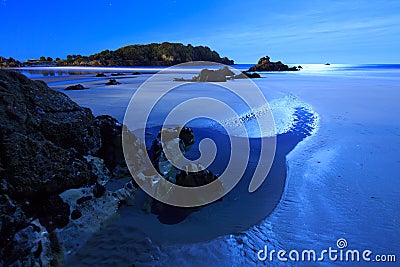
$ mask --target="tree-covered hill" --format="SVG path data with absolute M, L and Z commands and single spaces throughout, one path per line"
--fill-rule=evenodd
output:
M 42 56 L 40 60 L 31 60 L 26 62 L 25 65 L 48 64 L 54 64 L 60 66 L 145 66 L 168 66 L 191 61 L 211 61 L 231 65 L 235 62 L 225 57 L 221 58 L 219 54 L 206 46 L 200 46 L 184 45 L 180 43 L 173 43 L 166 42 L 162 43 L 156 43 L 124 46 L 114 51 L 106 50 L 89 56 L 75 55 L 68 55 L 66 59 L 60 59 L 58 58 L 53 61 L 49 61 L 47 57 Z

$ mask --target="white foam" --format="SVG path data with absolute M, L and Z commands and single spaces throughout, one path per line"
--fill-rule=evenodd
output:
M 225 127 L 232 127 L 230 128 L 238 127 L 241 123 L 248 124 L 252 121 L 266 119 L 263 117 L 269 117 L 271 113 L 274 121 L 273 126 L 267 131 L 263 131 L 260 136 L 260 131 L 251 131 L 250 127 L 246 127 L 249 137 L 268 137 L 274 135 L 287 133 L 295 127 L 298 119 L 296 115 L 296 109 L 300 108 L 312 114 L 313 114 L 313 121 L 310 122 L 308 126 L 312 129 L 310 134 L 314 134 L 317 130 L 319 119 L 318 115 L 309 104 L 301 101 L 294 95 L 290 94 L 283 97 L 274 99 L 267 104 L 257 108 L 255 108 L 241 115 L 239 119 L 235 118 L 224 120 L 221 124 Z

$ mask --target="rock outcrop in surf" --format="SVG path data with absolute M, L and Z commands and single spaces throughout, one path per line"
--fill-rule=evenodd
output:
M 284 64 L 280 61 L 274 62 L 270 61 L 270 57 L 269 56 L 265 56 L 265 57 L 260 58 L 257 64 L 249 68 L 248 72 L 261 71 L 297 71 L 299 70 L 298 67 L 288 67 L 290 66 Z

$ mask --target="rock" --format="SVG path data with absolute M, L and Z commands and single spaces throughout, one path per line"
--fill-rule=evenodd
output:
M 199 74 L 199 75 L 194 77 L 190 80 L 186 80 L 182 78 L 174 78 L 173 81 L 180 81 L 201 82 L 226 82 L 228 78 L 229 79 L 233 79 L 235 75 L 227 66 L 224 66 L 220 69 L 216 70 L 202 69 Z
M 126 74 L 120 73 L 111 73 L 111 76 L 122 76 Z
M 189 81 L 183 78 L 173 78 L 173 81 Z M 190 79 L 190 81 L 191 81 L 191 80 Z
M 256 72 L 252 73 L 247 72 L 243 72 L 239 74 L 234 76 L 234 79 L 240 79 L 255 78 L 261 78 L 261 76 L 257 73 Z
M 218 177 L 212 174 L 212 172 L 206 169 L 204 169 L 198 166 L 192 165 L 187 167 L 189 168 L 188 169 L 192 171 L 194 170 L 196 172 L 192 172 L 185 170 L 181 170 L 176 176 L 176 184 L 181 186 L 188 187 L 197 187 L 205 185 L 210 183 L 217 179 Z
M 115 119 L 110 116 L 106 115 L 102 115 L 95 118 L 94 123 L 100 130 L 102 145 L 99 151 L 98 155 L 104 159 L 106 165 L 111 171 L 118 165 L 126 165 L 122 149 L 122 125 Z
M 102 145 L 99 151 L 98 156 L 103 159 L 106 166 L 112 173 L 114 177 L 123 176 L 130 176 L 123 153 L 122 140 L 122 132 L 125 131 L 127 141 L 135 147 L 134 151 L 138 152 L 142 151 L 144 157 L 145 147 L 138 138 L 121 125 L 117 120 L 107 115 L 103 115 L 95 118 L 94 123 L 100 130 Z M 144 165 L 144 161 L 140 160 L 141 154 L 134 154 L 135 159 L 129 162 L 136 165 L 133 167 L 137 170 L 140 170 L 141 166 Z
M 40 229 L 38 230 L 34 225 L 30 225 L 25 228 L 17 232 L 13 237 L 8 245 L 5 249 L 4 262 L 6 266 L 35 266 L 35 263 L 39 263 L 39 257 L 35 257 L 39 254 L 40 255 L 42 249 L 43 249 L 39 234 Z
M 226 82 L 228 76 L 229 77 L 233 77 L 235 73 L 231 72 L 227 66 L 225 66 L 218 70 L 212 70 L 204 69 L 200 71 L 200 74 L 192 79 L 193 81 L 204 82 Z
M 121 204 L 127 200 L 131 200 L 135 194 L 137 189 L 131 179 L 121 188 L 114 191 L 110 191 L 106 190 L 102 196 L 98 197 L 94 196 L 94 186 L 84 188 L 67 190 L 60 195 L 64 202 L 68 203 L 72 211 L 71 215 L 71 219 L 66 227 L 57 231 L 57 238 L 66 255 L 73 255 L 79 248 L 84 245 L 91 236 L 97 231 L 101 230 L 105 223 L 114 217 L 118 216 L 116 212 Z M 82 202 L 77 200 L 85 198 L 86 200 Z
M 65 88 L 65 90 L 82 90 L 87 89 L 89 88 L 85 88 L 83 85 L 79 84 L 76 84 L 78 85 L 67 86 L 69 87 Z
M 76 209 L 72 211 L 71 214 L 71 218 L 72 220 L 76 220 L 80 218 L 81 216 L 82 218 L 82 214 L 78 209 L 77 211 Z
M 133 72 L 132 75 L 140 75 L 140 72 Z
M 153 143 L 151 150 L 152 162 L 156 170 L 167 180 L 177 185 L 188 187 L 196 187 L 205 185 L 215 181 L 218 177 L 211 172 L 200 165 L 196 165 L 192 164 L 185 167 L 185 170 L 179 170 L 170 163 L 166 157 L 163 148 L 176 147 L 176 141 L 182 153 L 188 152 L 194 141 L 194 134 L 191 128 L 185 127 L 177 127 L 173 129 L 162 129 Z M 170 224 L 175 224 L 180 222 L 190 215 L 191 212 L 198 210 L 198 208 L 190 208 L 174 207 L 160 202 L 156 200 L 152 200 L 151 202 L 145 202 L 145 206 L 143 206 L 143 210 L 148 211 L 151 206 L 151 212 L 158 215 L 159 220 L 163 223 Z M 179 157 L 178 153 L 169 151 L 174 154 L 175 159 Z M 219 188 L 223 191 L 222 183 L 220 183 Z M 161 141 L 161 134 L 163 134 L 164 139 Z M 159 192 L 164 192 L 161 188 Z
M 110 117 L 95 119 L 91 111 L 76 104 L 64 94 L 50 89 L 43 81 L 33 81 L 18 73 L 0 70 L 0 265 L 26 266 L 52 265 L 61 250 L 56 237 L 72 224 L 70 218 L 78 222 L 90 222 L 99 226 L 106 219 L 114 214 L 120 202 L 134 194 L 136 187 L 132 182 L 114 192 L 112 196 L 108 194 L 104 186 L 111 176 L 107 166 L 122 164 L 121 133 L 125 130 L 133 145 L 143 146 L 135 136 Z M 59 196 L 70 190 L 78 190 L 73 202 L 68 202 Z M 93 209 L 93 205 L 104 213 L 103 217 L 89 216 L 88 212 L 84 215 L 83 210 Z M 39 239 L 33 236 L 35 231 L 29 228 L 34 220 L 40 229 Z M 144 167 L 139 155 L 133 155 L 138 172 Z M 40 240 L 43 251 L 35 244 Z M 97 156 L 105 156 L 105 161 Z M 50 243 L 52 248 L 46 248 Z M 82 213 L 80 218 L 78 212 Z M 54 247 L 56 252 L 52 252 Z M 70 214 L 71 209 L 74 213 Z
M 303 69 L 304 68 L 300 65 L 296 67 L 299 69 Z
M 28 225 L 30 221 L 28 217 L 23 210 L 23 204 L 14 200 L 12 200 L 9 196 L 4 194 L 0 194 L 0 237 L 1 235 L 0 242 L 0 259 L 2 254 L 1 249 L 10 241 L 12 237 L 15 233 Z
M 121 83 L 119 82 L 114 79 L 110 79 L 109 82 L 106 83 L 106 85 L 118 85 Z
M 64 94 L 50 89 L 43 82 L 29 80 L 24 76 L 14 72 L 0 71 L 0 134 L 1 180 L 0 184 L 4 184 L 2 192 L 19 198 L 39 196 L 43 194 L 50 194 L 59 193 L 67 189 L 77 187 L 95 180 L 91 164 L 84 159 L 82 155 L 94 154 L 98 152 L 101 146 L 100 130 L 93 125 L 94 117 L 89 109 L 82 108 L 72 101 Z
M 69 222 L 70 212 L 70 206 L 62 200 L 62 198 L 58 195 L 52 195 L 43 199 L 36 200 L 33 205 L 38 212 L 39 222 L 40 220 L 41 225 L 45 226 L 48 231 L 50 232 L 57 228 L 62 228 L 66 226 Z
M 2 141 L 1 147 L 2 151 L 2 161 L 6 168 L 2 176 L 8 184 L 7 193 L 18 198 L 34 198 L 43 194 L 49 194 L 60 193 L 70 188 L 75 188 L 85 184 L 91 183 L 97 179 L 92 171 L 92 165 L 85 160 L 75 149 L 64 149 L 45 139 L 40 135 L 38 140 L 32 136 L 27 136 L 20 133 L 14 133 L 13 135 L 5 136 Z
M 100 183 L 96 183 L 94 189 L 93 188 L 93 193 L 94 197 L 99 198 L 104 195 L 104 194 L 106 190 L 104 186 L 99 184 Z
M 271 63 L 269 55 L 264 57 L 260 58 L 257 64 L 257 65 L 252 66 L 247 72 L 261 71 L 296 71 L 299 70 L 295 67 L 289 67 L 281 62 L 281 61 L 276 62 L 272 62 Z
M 96 74 L 96 77 L 105 77 L 107 76 L 103 73 L 100 73 Z

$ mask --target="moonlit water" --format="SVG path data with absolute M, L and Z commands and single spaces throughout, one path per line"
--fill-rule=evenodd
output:
M 189 265 L 200 266 L 234 266 L 265 265 L 257 259 L 256 252 L 267 245 L 269 249 L 314 249 L 320 251 L 329 247 L 336 248 L 336 241 L 340 238 L 345 238 L 350 249 L 368 249 L 377 254 L 400 254 L 400 212 L 398 208 L 400 192 L 399 180 L 400 166 L 400 128 L 398 124 L 400 83 L 399 68 L 385 68 L 385 65 L 360 67 L 342 66 L 335 70 L 333 64 L 329 66 L 323 65 L 293 73 L 262 73 L 263 79 L 254 80 L 264 93 L 272 107 L 274 100 L 287 105 L 278 104 L 274 115 L 280 116 L 283 125 L 293 125 L 297 121 L 291 110 L 289 102 L 301 104 L 312 109 L 319 117 L 317 130 L 302 142 L 287 156 L 288 176 L 281 201 L 270 215 L 257 224 L 239 232 L 220 236 L 211 240 L 180 244 L 160 244 L 148 237 L 145 232 L 134 232 L 134 221 L 131 228 L 118 229 L 109 236 L 109 242 L 93 242 L 107 251 L 114 251 L 112 262 L 127 262 L 151 266 Z M 80 92 L 68 92 L 69 96 L 82 105 L 91 107 L 96 115 L 110 114 L 122 120 L 123 111 L 136 87 L 149 76 L 141 75 L 134 84 L 124 84 L 116 89 L 102 86 L 100 81 L 91 83 L 95 88 Z M 82 257 L 95 257 L 89 251 L 82 250 Z M 58 84 L 53 87 L 59 91 L 66 87 Z M 138 245 L 131 246 L 132 237 Z M 336 264 L 325 260 L 326 265 Z M 276 258 L 272 263 L 280 265 Z M 223 225 L 222 218 L 217 224 Z

